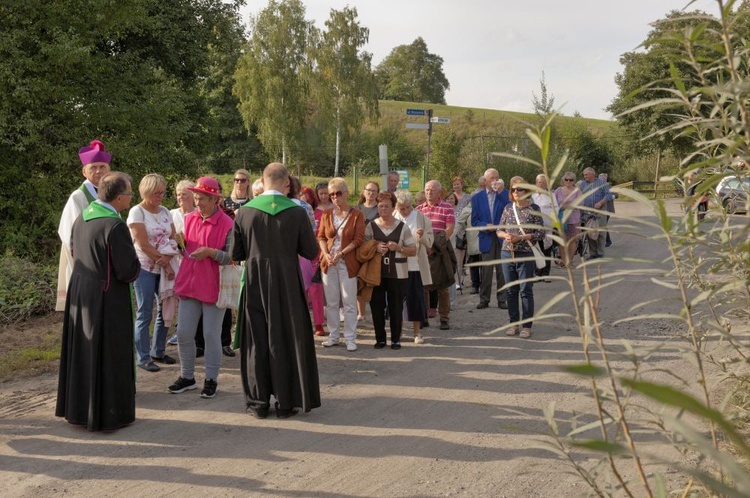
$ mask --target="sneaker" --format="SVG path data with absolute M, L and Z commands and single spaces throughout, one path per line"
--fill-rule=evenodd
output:
M 149 372 L 157 372 L 161 370 L 161 368 L 152 361 L 146 361 L 148 362 L 142 364 L 138 364 L 138 367 L 145 370 Z
M 178 345 L 177 334 L 175 334 L 169 338 L 167 342 L 168 345 Z
M 397 350 L 401 349 L 401 345 L 400 342 L 393 342 L 391 345 L 391 349 L 396 350 Z
M 417 344 L 422 344 L 425 342 L 424 338 L 420 335 L 418 335 L 414 337 L 414 343 Z
M 324 341 L 320 344 L 324 347 L 331 347 L 338 346 L 339 344 L 339 339 L 334 339 L 330 338 L 325 341 Z
M 357 348 L 358 350 L 356 343 L 353 341 L 351 341 L 346 343 L 346 347 L 347 351 L 352 352 L 357 351 Z
M 440 324 L 440 330 L 450 330 L 451 327 L 450 326 L 448 321 L 441 321 Z
M 217 388 L 217 381 L 210 379 L 205 379 L 203 388 L 200 395 L 201 398 L 206 398 L 206 399 L 215 397 Z
M 180 376 L 173 384 L 168 387 L 168 391 L 171 393 L 176 394 L 182 393 L 189 390 L 193 390 L 197 388 L 197 383 L 196 385 L 195 379 L 186 379 Z
M 173 358 L 165 354 L 165 355 L 161 357 L 157 357 L 151 356 L 152 361 L 154 362 L 161 363 L 169 365 L 175 364 L 176 360 Z

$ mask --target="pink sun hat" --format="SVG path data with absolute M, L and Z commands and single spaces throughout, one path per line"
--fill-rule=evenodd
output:
M 80 148 L 78 154 L 83 166 L 94 163 L 100 162 L 109 164 L 111 160 L 111 154 L 105 151 L 105 146 L 100 140 L 94 140 L 89 144 L 91 145 Z
M 222 196 L 221 191 L 221 187 L 219 183 L 215 178 L 211 177 L 202 177 L 197 180 L 195 187 L 188 187 L 188 190 L 193 191 L 191 192 L 201 193 L 214 196 L 221 198 Z

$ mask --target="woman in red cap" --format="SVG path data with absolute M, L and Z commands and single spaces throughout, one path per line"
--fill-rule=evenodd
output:
M 181 366 L 181 376 L 167 389 L 172 393 L 180 393 L 197 388 L 194 373 L 196 350 L 194 339 L 198 320 L 203 315 L 203 329 L 205 344 L 205 368 L 206 376 L 201 398 L 214 398 L 217 388 L 217 381 L 222 358 L 221 333 L 222 322 L 226 309 L 216 307 L 219 295 L 219 266 L 232 263 L 229 251 L 233 221 L 219 206 L 222 200 L 221 188 L 217 180 L 211 177 L 202 177 L 189 190 L 193 192 L 196 209 L 185 217 L 184 235 L 185 251 L 175 283 L 175 293 L 180 299 L 180 319 L 177 326 L 178 348 Z

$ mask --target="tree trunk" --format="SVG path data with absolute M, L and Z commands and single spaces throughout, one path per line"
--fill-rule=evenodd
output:
M 660 166 L 662 158 L 662 151 L 660 147 L 657 151 L 656 167 L 654 183 L 654 199 L 658 198 L 657 197 L 657 184 L 659 180 L 660 176 Z
M 285 137 L 282 137 L 282 164 L 286 165 L 287 154 L 286 147 L 286 141 Z
M 340 147 L 340 106 L 337 106 L 336 113 L 336 132 L 335 155 L 335 161 L 334 176 L 337 177 L 339 176 L 339 169 Z

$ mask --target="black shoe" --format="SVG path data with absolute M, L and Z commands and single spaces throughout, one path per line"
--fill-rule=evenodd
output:
M 382 349 L 386 347 L 386 343 L 384 342 L 379 342 L 374 345 L 375 350 L 376 349 Z
M 165 355 L 161 357 L 157 357 L 151 356 L 151 358 L 154 362 L 161 363 L 169 365 L 175 364 L 176 360 L 173 358 L 165 354 Z
M 235 357 L 236 355 L 235 351 L 233 350 L 231 346 L 223 346 L 222 351 L 223 355 L 230 357 Z
M 428 320 L 423 320 L 421 323 L 421 328 L 429 328 L 430 325 Z
M 280 405 L 276 401 L 275 406 L 277 418 L 282 419 L 286 419 L 291 417 L 297 414 L 298 410 L 291 408 L 293 409 L 280 409 Z
M 254 417 L 260 419 L 264 419 L 268 417 L 269 407 L 267 406 L 247 405 L 247 409 Z
M 157 365 L 152 361 L 149 361 L 143 364 L 139 364 L 138 367 L 145 370 L 149 372 L 156 372 L 160 371 L 160 367 Z
M 396 350 L 397 350 L 401 349 L 401 345 L 400 342 L 396 342 L 391 344 L 391 349 Z
M 196 350 L 196 358 L 199 358 L 204 356 L 204 349 L 202 348 L 197 347 Z
M 475 288 L 473 288 L 470 290 L 470 294 L 475 295 L 473 294 L 477 294 L 479 293 L 479 289 Z
M 481 301 L 476 307 L 476 309 L 483 309 L 488 308 L 489 304 L 490 303 Z
M 189 390 L 193 390 L 197 388 L 197 383 L 196 385 L 195 379 L 185 379 L 180 376 L 173 384 L 168 387 L 168 391 L 171 393 L 176 394 L 182 393 Z
M 499 301 L 498 304 L 498 308 L 503 309 L 508 309 L 508 306 L 506 301 Z
M 441 321 L 440 324 L 440 330 L 450 330 L 451 327 L 450 326 L 448 321 Z
M 210 379 L 205 379 L 203 388 L 200 394 L 201 398 L 206 398 L 206 399 L 215 397 L 217 388 L 217 381 Z

